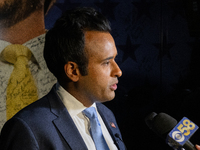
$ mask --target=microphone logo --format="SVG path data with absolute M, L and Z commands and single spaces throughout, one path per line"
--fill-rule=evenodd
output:
M 195 124 L 190 121 L 191 120 L 185 119 L 184 119 L 182 124 L 180 124 L 177 128 L 180 132 L 184 133 L 185 136 L 187 136 L 191 133 L 189 132 L 195 128 Z
M 183 142 L 185 138 L 183 134 L 182 133 L 178 131 L 174 131 L 172 134 L 172 138 L 178 142 Z
M 194 133 L 198 128 L 198 126 L 193 123 L 193 122 L 188 119 L 189 118 L 184 117 L 173 129 L 168 135 L 169 135 L 169 139 L 171 137 L 174 141 L 178 142 L 180 145 L 184 145 L 187 140 L 189 140 L 189 139 Z

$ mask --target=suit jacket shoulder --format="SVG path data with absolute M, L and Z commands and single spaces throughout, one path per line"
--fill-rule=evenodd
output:
M 59 97 L 54 90 L 55 85 L 50 92 L 45 96 L 39 100 L 33 103 L 22 110 L 18 113 L 5 124 L 2 130 L 0 137 L 0 146 L 2 150 L 23 150 L 50 149 L 69 150 L 73 149 L 74 150 L 81 150 L 79 149 L 88 150 L 83 140 L 73 122 L 67 110 L 62 103 Z

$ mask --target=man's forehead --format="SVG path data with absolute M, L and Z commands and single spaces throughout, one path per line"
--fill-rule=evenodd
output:
M 96 47 L 94 48 L 102 47 L 106 44 L 108 44 L 108 42 L 113 43 L 114 41 L 112 37 L 109 32 L 92 31 L 91 31 L 87 31 L 85 34 L 85 47 L 87 48 Z
M 106 32 L 92 31 L 88 31 L 85 35 L 85 49 L 87 54 L 92 57 L 96 57 L 100 58 L 99 59 L 104 59 L 108 57 L 112 57 L 116 55 L 117 52 L 116 49 L 114 41 L 110 33 Z M 102 57 L 103 58 L 101 58 L 98 57 Z

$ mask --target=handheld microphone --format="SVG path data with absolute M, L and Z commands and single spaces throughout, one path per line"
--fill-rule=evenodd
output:
M 189 140 L 194 133 L 198 128 L 199 127 L 187 118 L 185 117 L 178 123 L 178 125 L 176 120 L 170 116 L 164 113 L 161 113 L 157 114 L 154 112 L 150 113 L 145 119 L 145 121 L 148 127 L 152 130 L 159 136 L 165 139 L 167 144 L 176 150 L 180 150 L 183 148 L 186 150 L 196 150 L 195 146 L 189 141 Z

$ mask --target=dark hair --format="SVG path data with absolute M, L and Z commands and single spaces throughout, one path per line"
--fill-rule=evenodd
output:
M 44 57 L 47 65 L 50 71 L 59 79 L 65 74 L 64 70 L 64 66 L 68 61 L 72 61 L 77 64 L 82 75 L 87 75 L 87 71 L 88 61 L 87 55 L 84 49 L 85 40 L 84 33 L 87 31 L 92 31 L 111 32 L 109 21 L 100 13 L 92 8 L 88 8 L 84 7 L 82 8 L 78 8 L 71 10 L 67 10 L 56 22 L 53 28 L 48 31 L 46 35 L 45 45 L 44 50 Z

